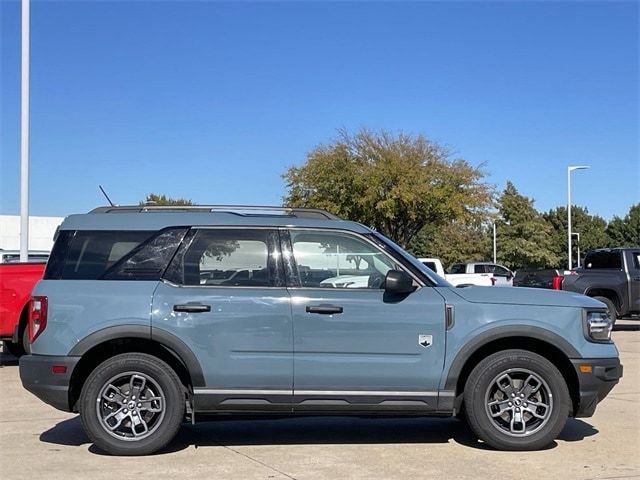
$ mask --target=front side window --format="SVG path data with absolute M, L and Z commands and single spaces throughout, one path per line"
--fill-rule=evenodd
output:
M 317 288 L 346 288 L 379 289 L 384 288 L 385 276 L 389 270 L 398 268 L 396 264 L 381 251 L 367 242 L 351 235 L 334 232 L 300 231 L 291 231 L 291 240 L 298 276 L 302 287 Z
M 466 265 L 464 264 L 453 264 L 450 269 L 449 272 L 451 274 L 462 274 L 466 272 Z
M 276 255 L 272 252 L 277 240 L 277 232 L 268 230 L 222 229 L 199 229 L 192 232 L 174 258 L 165 275 L 167 280 L 181 285 L 223 287 L 264 287 L 279 286 L 280 282 L 276 262 Z

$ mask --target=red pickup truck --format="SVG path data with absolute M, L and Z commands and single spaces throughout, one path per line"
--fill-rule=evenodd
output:
M 29 347 L 27 327 L 28 311 L 28 306 L 32 290 L 36 283 L 42 278 L 46 264 L 42 263 L 0 263 L 0 338 L 4 343 L 4 351 L 17 356 L 23 355 Z

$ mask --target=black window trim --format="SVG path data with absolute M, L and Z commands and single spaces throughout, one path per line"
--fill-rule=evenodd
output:
M 280 248 L 283 258 L 286 251 L 288 257 L 284 262 L 287 288 L 293 288 L 303 290 L 324 290 L 331 291 L 338 290 L 354 292 L 362 292 L 383 291 L 385 289 L 357 288 L 334 287 L 336 288 L 306 287 L 302 286 L 299 276 L 290 234 L 293 231 L 309 231 L 335 233 L 346 234 L 362 240 L 370 245 L 401 268 L 401 270 L 410 275 L 420 288 L 428 285 L 398 258 L 366 235 L 350 230 L 335 228 L 307 227 L 287 226 L 289 227 L 279 227 L 281 244 Z
M 165 278 L 167 271 L 182 248 L 189 248 L 193 239 L 199 230 L 265 230 L 274 232 L 276 239 L 272 246 L 268 237 L 267 244 L 268 259 L 275 254 L 276 269 L 279 271 L 281 279 L 286 279 L 280 247 L 278 227 L 274 226 L 262 225 L 192 225 L 183 238 L 183 240 L 160 277 L 160 281 L 172 287 L 179 288 L 189 288 L 210 289 L 214 288 L 235 289 L 281 289 L 286 288 L 286 280 L 280 285 L 256 286 L 211 285 L 190 285 L 177 283 L 169 279 Z M 266 268 L 270 268 L 271 262 L 269 260 Z

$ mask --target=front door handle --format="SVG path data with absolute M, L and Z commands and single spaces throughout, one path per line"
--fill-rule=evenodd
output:
M 343 307 L 339 306 L 329 305 L 324 305 L 312 306 L 308 305 L 306 308 L 306 313 L 325 314 L 329 315 L 332 314 L 339 314 L 343 313 Z
M 173 306 L 173 311 L 175 312 L 198 313 L 211 312 L 211 306 L 202 304 L 178 304 Z

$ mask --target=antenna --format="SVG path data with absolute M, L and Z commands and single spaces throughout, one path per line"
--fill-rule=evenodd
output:
M 112 207 L 116 206 L 111 200 L 101 185 L 99 185 L 99 188 L 109 203 Z

